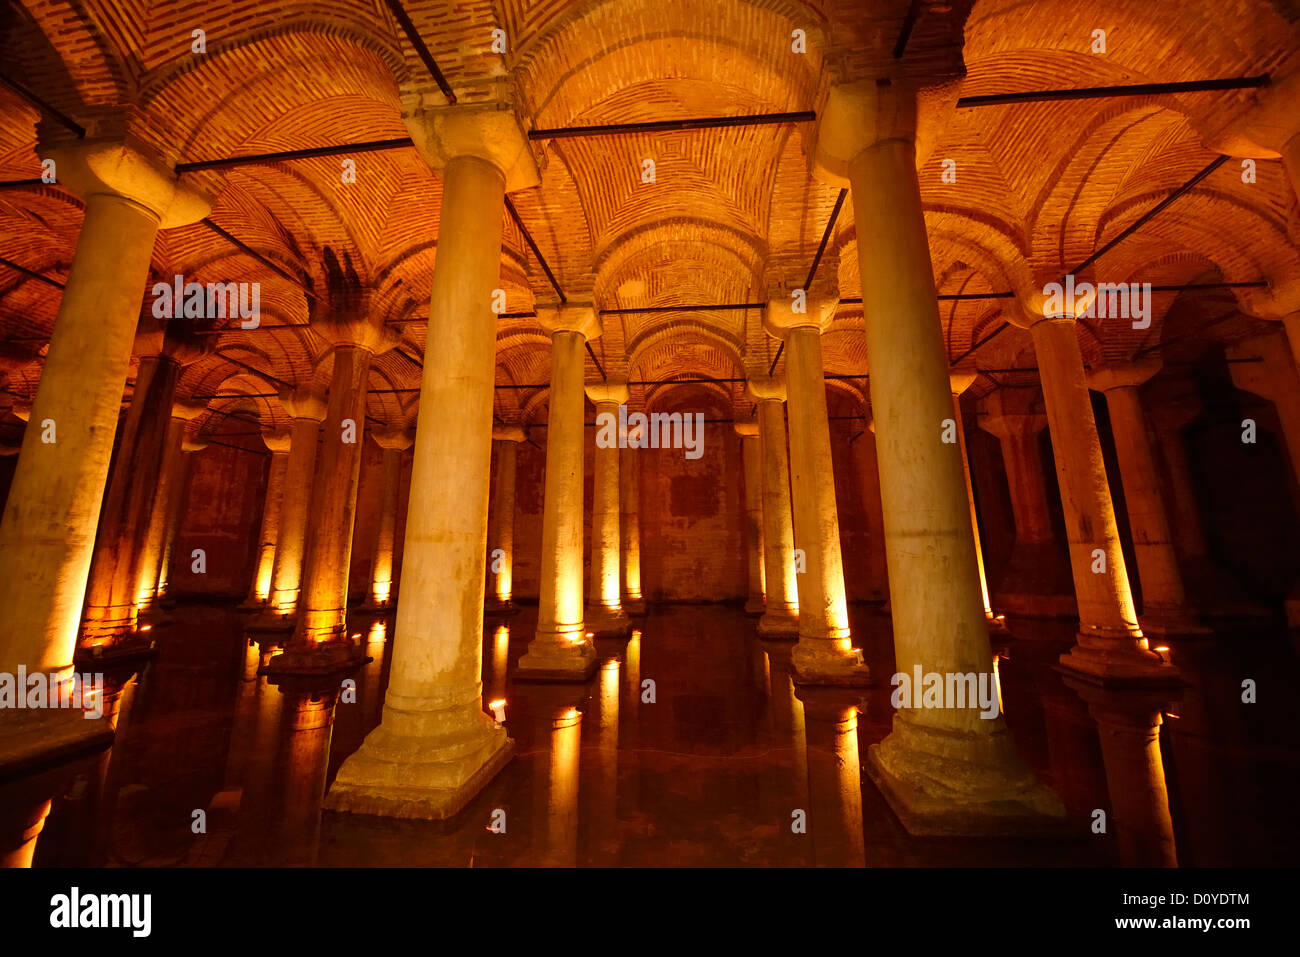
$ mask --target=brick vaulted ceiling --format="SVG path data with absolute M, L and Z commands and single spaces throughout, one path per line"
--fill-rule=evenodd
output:
M 901 73 L 960 82 L 961 95 L 1254 76 L 1292 69 L 1300 5 L 1282 0 L 1033 0 L 920 1 L 902 60 L 892 57 L 912 0 L 602 0 L 566 2 L 404 0 L 404 8 L 461 103 L 511 87 L 530 129 L 820 110 L 830 82 Z M 405 137 L 398 95 L 439 89 L 384 0 L 186 0 L 9 0 L 3 18 L 3 73 L 82 126 L 129 106 L 133 130 L 175 163 Z M 400 327 L 405 341 L 373 364 L 369 416 L 394 425 L 413 414 L 437 244 L 441 182 L 411 148 L 356 154 L 356 182 L 344 182 L 338 154 L 189 173 L 217 195 L 210 220 L 257 256 L 203 224 L 160 232 L 152 260 L 156 277 L 260 282 L 264 328 L 208 335 L 211 353 L 185 370 L 184 394 L 259 397 L 211 399 L 206 428 L 234 410 L 285 425 L 284 413 L 266 393 L 325 374 L 326 342 L 311 331 L 312 315 L 330 294 L 329 263 L 371 288 L 372 319 Z M 814 259 L 839 191 L 810 177 L 806 148 L 813 122 L 535 141 L 542 183 L 510 198 L 561 288 L 572 296 L 590 290 L 605 310 L 761 301 L 772 277 L 801 283 Z M 951 110 L 919 172 L 939 293 L 995 293 L 1060 278 L 1214 160 L 1205 135 L 1248 107 L 1257 90 L 1241 90 L 1024 103 Z M 1095 279 L 1169 284 L 1281 280 L 1300 275 L 1300 214 L 1280 162 L 1261 158 L 1253 185 L 1227 163 L 1097 261 Z M 0 369 L 7 373 L 0 408 L 31 401 L 80 227 L 82 204 L 56 185 L 0 189 L 0 256 L 32 272 L 0 267 Z M 735 378 L 772 363 L 778 344 L 762 333 L 759 310 L 667 311 L 606 314 L 593 352 L 606 373 L 657 382 L 685 377 Z M 498 385 L 496 411 L 502 421 L 544 419 L 551 351 L 544 330 L 527 314 L 550 285 L 518 226 L 506 216 L 501 278 L 509 314 L 499 324 Z M 1080 324 L 1080 339 L 1089 362 L 1131 354 L 1215 323 L 1200 341 L 1229 340 L 1258 327 L 1221 290 L 1158 293 L 1152 328 L 1140 333 L 1121 323 Z M 949 358 L 991 367 L 1033 363 L 1027 336 L 1013 327 L 965 359 L 974 344 L 1003 326 L 1005 299 L 941 301 Z M 0 88 L 0 180 L 39 178 L 38 108 L 7 86 Z M 869 370 L 859 306 L 843 302 L 825 339 L 826 372 L 857 376 Z M 817 279 L 837 281 L 841 298 L 860 297 L 852 204 L 842 205 Z M 633 401 L 655 400 L 670 389 L 637 386 Z M 1105 55 L 1089 49 L 1096 29 L 1107 31 Z M 641 182 L 643 160 L 656 161 L 655 183 Z M 807 34 L 807 52 L 791 51 L 795 29 Z M 190 50 L 195 29 L 205 31 L 206 53 Z M 505 30 L 506 53 L 491 51 L 495 29 Z M 741 387 L 718 386 L 743 411 Z M 943 182 L 944 160 L 955 161 L 956 182 Z

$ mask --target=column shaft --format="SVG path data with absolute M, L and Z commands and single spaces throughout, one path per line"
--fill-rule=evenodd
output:
M 274 555 L 269 611 L 279 617 L 293 616 L 298 609 L 312 490 L 315 478 L 320 428 L 319 420 L 304 417 L 293 419 L 290 451 L 283 485 L 279 535 Z
M 745 608 L 748 613 L 761 614 L 765 605 L 765 565 L 763 533 L 761 442 L 755 425 L 750 425 L 754 430 L 753 434 L 742 434 L 740 438 L 743 472 L 748 594 Z
M 590 587 L 585 627 L 596 636 L 623 636 L 631 625 L 621 605 L 620 558 L 620 489 L 619 476 L 620 450 L 616 441 L 605 447 L 597 440 L 593 460 L 593 496 L 592 509 Z M 602 400 L 595 402 L 597 413 L 597 436 L 601 436 L 600 422 L 618 420 L 620 402 Z
M 246 605 L 255 607 L 263 604 L 269 599 L 278 537 L 285 479 L 287 472 L 289 452 L 274 451 L 270 452 L 270 462 L 258 539 L 259 545 L 258 560 Z
M 639 505 L 640 499 L 640 460 L 635 449 L 622 449 L 620 453 L 620 508 L 621 566 L 623 579 L 622 604 L 625 610 L 632 615 L 644 614 L 645 608 L 641 579 Z
M 381 472 L 381 488 L 376 528 L 371 581 L 370 603 L 373 608 L 385 608 L 390 605 L 394 591 L 393 583 L 394 552 L 402 458 L 402 449 L 385 447 L 382 451 Z
M 759 634 L 769 637 L 795 637 L 798 633 L 799 607 L 794 555 L 794 539 L 784 405 L 779 399 L 761 399 L 758 403 L 758 414 L 762 463 L 763 536 L 765 567 L 766 609 L 758 624 Z
M 160 591 L 164 553 L 167 549 L 166 536 L 169 518 L 173 509 L 173 500 L 182 494 L 180 487 L 184 478 L 183 467 L 185 455 L 182 446 L 188 419 L 173 415 L 169 420 L 165 438 L 163 456 L 143 553 L 138 566 L 137 601 L 141 615 L 152 610 Z
M 514 520 L 516 495 L 518 443 L 512 439 L 494 440 L 497 466 L 490 513 L 489 558 L 490 596 L 488 602 L 501 610 L 512 606 L 513 582 Z

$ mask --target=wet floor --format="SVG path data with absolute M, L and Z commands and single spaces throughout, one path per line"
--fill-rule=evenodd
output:
M 321 811 L 320 802 L 337 769 L 379 719 L 393 637 L 391 619 L 354 618 L 373 660 L 344 683 L 313 687 L 270 684 L 256 674 L 260 650 L 243 635 L 239 613 L 221 606 L 180 606 L 155 628 L 159 654 L 125 684 L 117 701 L 117 739 L 110 750 L 0 787 L 0 817 L 8 863 L 39 866 L 567 866 L 1292 865 L 1300 845 L 1294 802 L 1300 766 L 1296 652 L 1286 639 L 1267 634 L 1235 635 L 1175 647 L 1170 653 L 1189 684 L 1167 694 L 1107 693 L 1069 682 L 1051 667 L 1072 636 L 1061 623 L 1011 622 L 1014 638 L 996 643 L 1007 723 L 1022 756 L 1059 795 L 1070 813 L 1065 833 L 1051 838 L 984 840 L 910 837 L 865 773 L 868 748 L 889 733 L 892 662 L 889 620 L 869 605 L 852 608 L 854 634 L 878 682 L 857 701 L 841 692 L 795 690 L 789 677 L 789 645 L 760 642 L 751 619 L 731 605 L 654 608 L 628 641 L 600 641 L 601 669 L 585 687 L 513 682 L 513 670 L 535 627 L 534 607 L 485 628 L 484 701 L 505 700 L 505 723 L 517 746 L 514 759 L 463 812 L 448 822 L 401 821 Z M 1255 703 L 1243 703 L 1243 682 L 1254 682 Z M 25 831 L 30 839 L 18 850 L 12 836 Z M 44 828 L 30 837 L 48 802 Z

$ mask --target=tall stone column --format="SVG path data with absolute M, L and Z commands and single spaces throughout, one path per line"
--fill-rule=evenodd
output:
M 888 603 L 888 576 L 884 535 L 884 524 L 880 493 L 880 480 L 875 435 L 874 418 L 868 416 L 866 428 L 850 440 L 853 468 L 863 501 L 868 536 L 867 540 L 868 554 L 866 560 L 868 601 Z
M 5 628 L 0 638 L 0 672 L 16 673 L 18 667 L 68 678 L 74 655 L 120 405 L 156 233 L 159 229 L 195 222 L 209 211 L 204 199 L 180 186 L 172 172 L 129 139 L 88 139 L 50 144 L 42 127 L 40 156 L 55 161 L 59 183 L 85 200 L 84 217 L 42 371 L 41 379 L 0 525 L 0 608 L 4 608 Z M 98 733 L 99 723 L 60 709 L 12 709 L 0 714 L 0 761 L 37 741 L 42 752 L 75 745 Z
M 972 372 L 952 372 L 949 377 L 952 398 L 956 441 L 959 447 L 972 528 L 974 536 L 974 547 L 986 623 L 992 633 L 1006 633 L 1004 617 L 994 615 L 990 598 L 980 536 L 978 518 L 970 472 L 969 458 L 961 405 L 961 396 L 979 376 Z
M 1158 362 L 1139 364 L 1113 365 L 1091 372 L 1090 385 L 1105 395 L 1109 412 L 1143 596 L 1142 628 L 1145 633 L 1163 636 L 1207 636 L 1211 631 L 1198 622 L 1189 608 L 1175 552 L 1158 472 L 1155 464 L 1139 388 L 1160 369 Z
M 747 380 L 746 393 L 756 403 L 762 465 L 763 540 L 765 573 L 765 610 L 757 625 L 758 635 L 773 639 L 796 638 L 799 632 L 799 605 L 795 567 L 794 539 L 784 403 L 786 395 L 785 382 L 779 379 L 754 377 Z
M 425 160 L 442 171 L 443 186 L 437 259 L 432 279 L 430 311 L 402 566 L 403 576 L 389 678 L 381 723 L 342 765 L 324 804 L 331 809 L 405 817 L 446 818 L 458 812 L 509 760 L 514 744 L 481 706 L 484 578 L 496 353 L 496 321 L 490 305 L 499 282 L 505 191 L 536 185 L 537 171 L 523 131 L 507 103 L 428 109 L 408 97 L 403 117 Z
M 361 322 L 348 329 L 352 334 L 334 346 L 327 412 L 321 428 L 322 441 L 321 460 L 310 500 L 311 529 L 308 535 L 299 611 L 295 632 L 280 655 L 273 657 L 265 668 L 267 674 L 316 674 L 331 673 L 355 667 L 364 661 L 364 647 L 349 636 L 346 621 L 351 557 L 370 367 L 374 353 L 384 350 L 378 335 L 369 339 Z
M 517 469 L 517 449 L 526 438 L 524 431 L 519 425 L 494 426 L 492 434 L 497 464 L 489 518 L 488 547 L 488 592 L 486 610 L 495 613 L 508 613 L 516 609 L 513 600 L 513 572 Z
M 1056 539 L 1050 514 L 1047 480 L 1039 444 L 1039 435 L 1048 425 L 1035 391 L 1000 389 L 980 399 L 979 427 L 999 439 L 1016 534 L 1010 561 L 997 590 L 999 604 L 1011 615 L 1023 618 L 1075 618 L 1078 614 L 1067 550 Z
M 1076 645 L 1061 657 L 1061 666 L 1101 684 L 1160 684 L 1177 680 L 1175 669 L 1151 649 L 1138 624 L 1109 487 L 1073 318 L 1066 317 L 1042 318 L 1042 308 L 1034 301 L 1025 308 L 1037 357 L 1064 512 L 1080 622 Z
M 884 87 L 870 81 L 832 87 L 819 120 L 814 168 L 819 177 L 852 189 L 868 354 L 871 358 L 870 399 L 875 418 L 897 671 L 981 676 L 991 684 L 993 659 L 984 615 L 959 447 L 942 442 L 943 421 L 953 416 L 948 361 L 939 316 L 918 181 L 914 94 L 903 82 Z M 1000 713 L 987 719 L 973 702 L 940 708 L 905 707 L 895 712 L 891 734 L 869 750 L 868 772 L 911 833 L 969 834 L 1025 830 L 1063 818 L 1064 808 L 1019 757 Z
M 187 430 L 181 440 L 178 470 L 174 494 L 169 498 L 163 533 L 163 543 L 156 594 L 166 602 L 169 595 L 170 572 L 174 549 L 186 500 L 185 495 L 195 453 L 202 452 L 209 444 Z
M 593 490 L 591 543 L 590 590 L 585 611 L 586 629 L 597 637 L 626 637 L 631 627 L 630 619 L 621 605 L 620 556 L 620 456 L 618 426 L 620 406 L 627 402 L 629 395 L 626 383 L 611 381 L 586 385 L 586 393 L 596 407 L 595 449 L 593 463 Z
M 536 634 L 517 666 L 516 678 L 547 680 L 587 680 L 598 666 L 596 651 L 584 625 L 582 533 L 583 529 L 584 415 L 583 381 L 584 343 L 601 332 L 594 308 L 590 305 L 537 306 L 539 320 L 552 336 L 552 365 L 547 438 L 539 612 Z
M 403 454 L 414 442 L 414 432 L 407 429 L 395 428 L 374 431 L 370 435 L 382 450 L 381 473 L 381 489 L 378 514 L 376 520 L 370 589 L 366 609 L 376 611 L 388 611 L 395 604 L 394 557 Z
M 281 498 L 280 527 L 274 555 L 270 596 L 265 613 L 249 626 L 252 631 L 292 629 L 298 608 L 309 520 L 313 520 L 310 511 L 313 485 L 315 481 L 320 428 L 327 411 L 325 398 L 306 387 L 295 390 L 281 389 L 280 403 L 292 420 L 290 446 Z
M 139 565 L 136 600 L 140 617 L 153 613 L 165 581 L 164 564 L 170 547 L 169 532 L 174 530 L 183 492 L 189 456 L 185 449 L 186 433 L 190 423 L 207 409 L 205 404 L 177 400 L 173 404 L 165 438 L 162 462 L 143 553 Z
M 271 455 L 258 540 L 259 544 L 258 559 L 248 597 L 240 607 L 249 610 L 262 608 L 270 598 L 274 559 L 279 532 L 284 483 L 287 470 L 292 434 L 291 429 L 262 432 L 262 439 Z
M 761 615 L 765 609 L 765 565 L 763 541 L 762 475 L 761 445 L 757 418 L 746 420 L 736 420 L 733 426 L 740 437 L 743 473 L 748 594 L 745 608 L 746 614 Z
M 639 516 L 640 492 L 640 460 L 636 449 L 629 448 L 620 450 L 620 520 L 622 588 L 622 606 L 630 616 L 643 616 L 646 612 L 646 604 L 641 588 L 640 525 Z
M 860 649 L 852 648 L 844 581 L 820 335 L 831 320 L 838 298 L 834 293 L 819 298 L 808 294 L 804 311 L 796 312 L 789 297 L 777 297 L 768 302 L 763 328 L 786 343 L 791 486 L 795 544 L 804 553 L 805 567 L 796 576 L 798 595 L 798 643 L 792 652 L 792 671 L 798 684 L 865 686 L 871 678 Z

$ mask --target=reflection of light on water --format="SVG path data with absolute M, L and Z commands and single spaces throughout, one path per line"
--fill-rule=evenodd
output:
M 386 622 L 382 620 L 373 621 L 368 631 L 367 638 L 368 642 L 378 643 L 386 641 Z
M 509 642 L 509 629 L 507 625 L 501 623 L 494 631 L 491 663 L 490 692 L 499 698 L 503 698 L 505 693 L 506 675 L 508 664 Z

